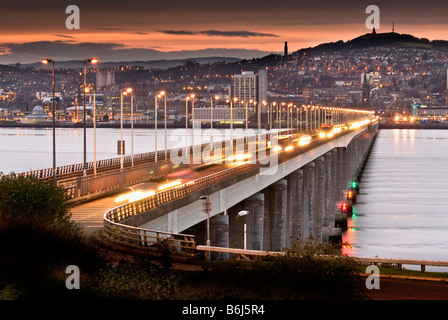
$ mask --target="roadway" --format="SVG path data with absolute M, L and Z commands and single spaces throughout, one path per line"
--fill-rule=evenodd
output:
M 184 170 L 167 175 L 163 179 L 140 183 L 129 187 L 125 187 L 115 193 L 90 201 L 74 205 L 71 210 L 72 220 L 81 225 L 87 233 L 98 231 L 103 227 L 103 220 L 105 212 L 110 209 L 131 201 L 135 201 L 141 198 L 166 189 L 177 185 L 186 183 L 241 164 L 236 162 L 232 164 L 217 164 L 191 169 Z
M 73 220 L 78 223 L 89 233 L 100 230 L 103 226 L 103 221 L 105 212 L 113 208 L 129 202 L 138 200 L 151 195 L 159 191 L 166 190 L 180 184 L 186 183 L 224 170 L 233 167 L 246 163 L 244 160 L 249 160 L 244 156 L 237 161 L 236 156 L 231 156 L 233 163 L 228 163 L 230 158 L 225 159 L 226 153 L 224 147 L 219 160 L 224 164 L 203 165 L 194 167 L 170 174 L 156 181 L 143 182 L 130 187 L 124 187 L 118 191 L 112 194 L 73 206 L 71 210 Z M 312 136 L 307 133 L 297 133 L 290 135 L 284 135 L 279 137 L 278 142 L 278 146 L 272 149 L 282 158 L 292 150 L 292 144 L 294 148 L 298 147 L 304 151 L 308 149 L 313 148 L 325 138 L 315 133 Z M 263 156 L 267 158 L 269 151 Z M 341 133 L 336 132 L 335 137 Z M 327 137 L 333 138 L 333 133 L 332 135 Z M 303 140 L 304 136 L 308 139 Z M 265 149 L 271 149 L 270 147 Z M 289 137 L 285 139 L 282 138 Z

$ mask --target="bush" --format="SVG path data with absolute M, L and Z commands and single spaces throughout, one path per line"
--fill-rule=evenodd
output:
M 285 255 L 273 258 L 269 261 L 262 261 L 249 263 L 241 262 L 213 264 L 212 269 L 203 272 L 185 276 L 181 282 L 181 294 L 183 299 L 225 299 L 248 300 L 282 300 L 362 299 L 366 298 L 364 280 L 360 275 L 358 265 L 352 258 L 336 254 L 340 249 L 335 246 L 316 244 L 311 240 L 295 245 L 291 248 L 285 250 Z
M 13 175 L 0 178 L 0 292 L 0 297 L 7 298 L 15 297 L 21 299 L 30 299 L 50 297 L 60 297 L 60 289 L 64 293 L 68 291 L 65 287 L 65 268 L 69 265 L 76 264 L 85 271 L 93 268 L 102 266 L 103 261 L 93 246 L 85 238 L 82 228 L 71 220 L 70 205 L 64 189 L 38 180 L 34 178 Z
M 115 266 L 109 266 L 100 270 L 96 279 L 96 285 L 92 288 L 94 295 L 100 299 L 125 300 L 162 300 L 175 299 L 177 292 L 177 283 L 168 273 L 151 263 L 151 261 L 143 260 L 130 261 L 122 260 Z
M 1 177 L 0 182 L 0 221 L 3 223 L 13 224 L 18 223 L 36 223 L 41 224 L 45 223 L 56 224 L 64 224 L 75 228 L 75 224 L 70 221 L 70 205 L 68 198 L 64 189 L 55 185 L 46 183 L 32 177 L 26 177 L 18 176 L 14 174 Z

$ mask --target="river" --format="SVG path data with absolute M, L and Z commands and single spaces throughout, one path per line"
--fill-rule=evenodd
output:
M 370 257 L 436 260 L 448 261 L 448 192 L 448 130 L 420 130 L 389 129 L 380 130 L 361 181 L 357 203 L 354 207 L 354 216 L 348 219 L 348 229 L 342 238 L 352 246 L 344 249 L 345 254 L 360 257 Z M 442 270 L 442 268 L 436 267 L 427 270 Z
M 0 172 L 6 174 L 12 172 L 22 172 L 40 169 L 52 168 L 53 164 L 53 138 L 52 128 L 0 127 Z M 84 159 L 84 128 L 56 128 L 56 166 L 83 163 Z M 116 128 L 97 128 L 94 132 L 94 128 L 86 128 L 86 156 L 87 162 L 93 161 L 95 152 L 97 160 L 119 157 L 117 153 L 117 141 L 121 139 L 121 130 Z M 154 129 L 135 129 L 125 128 L 123 132 L 123 140 L 125 140 L 125 155 L 131 155 L 132 149 L 132 136 L 133 138 L 133 150 L 134 154 L 150 152 L 154 151 L 156 147 L 155 140 L 156 133 Z M 179 148 L 192 143 L 192 129 L 188 129 L 188 138 L 186 142 L 186 129 L 167 129 L 166 140 L 167 148 Z M 211 129 L 195 128 L 194 144 L 211 142 Z M 160 128 L 157 131 L 157 151 L 165 150 L 165 130 Z M 213 129 L 213 141 L 218 141 L 224 139 L 230 130 L 220 129 Z M 243 137 L 246 131 L 242 129 L 234 129 L 234 137 Z M 248 134 L 255 133 L 254 129 L 249 129 Z M 94 148 L 94 139 L 96 135 L 96 148 Z
M 448 181 L 448 130 L 422 130 L 389 129 L 380 131 L 361 181 L 357 203 L 354 207 L 355 215 L 349 218 L 349 228 L 342 238 L 352 246 L 344 249 L 344 253 L 359 257 L 370 257 L 439 260 L 448 261 Z M 3 173 L 27 171 L 52 167 L 52 128 L 0 128 L 0 169 Z M 83 128 L 56 128 L 57 166 L 83 162 Z M 120 138 L 120 129 L 106 128 L 96 128 L 96 150 L 97 160 L 117 157 L 117 142 Z M 134 129 L 134 154 L 155 151 L 155 129 Z M 167 129 L 167 148 L 185 146 L 185 129 Z M 94 130 L 87 128 L 87 161 L 92 161 L 94 152 L 93 144 Z M 195 132 L 195 141 L 210 142 L 210 129 Z M 126 142 L 126 155 L 131 153 L 131 129 L 123 129 L 123 137 Z M 164 130 L 158 129 L 158 150 L 163 150 L 165 143 Z M 213 130 L 214 142 L 225 137 L 225 130 Z M 244 130 L 240 129 L 233 135 L 244 136 Z

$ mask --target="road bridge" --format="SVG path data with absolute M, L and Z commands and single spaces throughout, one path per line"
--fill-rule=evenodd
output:
M 257 157 L 256 161 L 250 161 L 250 141 L 246 145 L 244 152 L 240 154 L 240 160 L 227 165 L 219 164 L 210 165 L 204 175 L 198 175 L 188 181 L 178 180 L 178 184 L 139 200 L 128 202 L 108 210 L 104 216 L 104 233 L 108 240 L 117 244 L 144 247 L 150 247 L 164 239 L 181 251 L 190 251 L 198 244 L 209 243 L 213 246 L 237 248 L 246 248 L 250 250 L 279 251 L 297 241 L 312 237 L 325 244 L 333 237 L 337 238 L 341 235 L 340 220 L 342 215 L 337 205 L 344 199 L 352 181 L 356 181 L 365 163 L 377 133 L 378 123 L 368 121 L 357 127 L 350 128 L 323 138 L 316 135 L 309 136 L 310 140 L 302 144 L 300 139 L 294 140 L 294 147 L 279 142 L 277 146 L 271 146 L 268 153 Z M 203 202 L 202 197 L 207 197 L 212 205 L 207 215 L 203 211 Z M 241 212 L 248 213 L 242 217 Z
M 344 218 L 337 206 L 344 198 L 351 181 L 356 181 L 364 165 L 377 133 L 378 125 L 371 112 L 351 110 L 351 123 L 337 123 L 335 127 L 322 125 L 321 129 L 306 130 L 288 128 L 280 132 L 269 132 L 242 138 L 192 146 L 180 150 L 172 150 L 105 160 L 89 164 L 85 175 L 81 165 L 57 167 L 58 184 L 66 189 L 74 205 L 72 218 L 88 230 L 102 229 L 106 240 L 112 243 L 129 247 L 150 248 L 162 240 L 166 240 L 180 251 L 192 251 L 197 244 L 267 251 L 279 251 L 297 241 L 312 237 L 324 243 L 340 236 Z M 51 183 L 53 170 L 47 169 L 22 174 L 30 175 Z M 209 204 L 207 214 L 203 213 L 204 196 Z

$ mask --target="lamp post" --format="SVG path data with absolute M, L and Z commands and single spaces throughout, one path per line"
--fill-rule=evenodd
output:
M 185 119 L 185 143 L 186 151 L 187 153 L 188 147 L 188 101 L 190 98 L 188 95 L 186 98 L 186 107 L 185 112 L 186 110 Z
M 134 116 L 133 111 L 134 107 L 133 105 L 134 95 L 132 89 L 129 90 L 131 90 L 130 94 L 131 92 L 131 165 L 133 168 L 134 164 L 134 129 Z
M 245 132 L 246 142 L 247 144 L 248 136 L 247 138 L 248 134 L 248 103 L 249 103 L 246 99 L 245 104 Z M 252 102 L 252 100 L 249 101 Z
M 83 61 L 84 67 L 84 103 L 83 114 L 84 144 L 84 150 L 83 171 L 83 175 L 86 176 L 87 165 L 86 156 L 87 158 L 86 149 L 86 115 L 87 111 L 86 106 L 86 67 L 87 62 L 91 62 L 89 63 L 94 64 L 98 63 L 98 59 L 92 58 L 88 58 Z
M 163 94 L 164 100 L 164 136 L 165 154 L 165 160 L 167 160 L 167 107 L 166 94 Z
M 247 224 L 245 221 L 244 226 L 244 250 L 248 249 L 247 248 Z M 245 210 L 238 212 L 238 217 L 241 217 L 246 215 L 250 213 L 249 212 Z
M 194 102 L 195 94 L 191 94 L 191 95 L 186 97 L 186 110 L 185 127 L 186 146 L 186 150 L 188 150 L 188 101 L 191 99 L 194 106 Z M 193 110 L 192 111 L 193 113 Z
M 158 158 L 157 138 L 157 131 L 158 123 L 157 125 L 158 107 L 158 99 L 163 97 L 164 95 L 165 97 L 165 91 L 161 91 L 161 92 L 155 95 L 155 162 L 157 162 Z M 166 129 L 165 132 L 166 134 Z
M 120 133 L 121 137 L 120 142 L 120 168 L 123 169 L 123 164 L 124 166 L 123 159 L 123 111 L 123 96 L 127 96 L 127 95 L 132 93 L 133 89 L 131 88 L 127 88 L 129 89 L 121 90 L 121 107 L 120 126 Z M 131 142 L 131 151 L 133 157 L 133 145 L 132 147 L 133 142 Z M 133 108 L 132 101 L 131 99 L 131 109 Z M 132 134 L 131 140 L 133 140 L 133 131 Z M 133 164 L 133 158 L 132 160 L 132 166 Z
M 211 99 L 211 132 L 210 130 L 211 138 L 211 143 L 213 146 L 213 121 L 214 117 L 213 110 L 213 99 Z M 220 97 L 216 96 L 214 98 L 215 101 L 218 101 Z M 212 148 L 213 150 L 213 147 Z
M 93 118 L 94 136 L 94 165 L 93 169 L 94 175 L 95 177 L 97 175 L 97 171 L 96 152 L 96 94 L 95 90 L 87 88 L 85 89 L 86 93 L 88 93 L 92 90 L 94 94 L 93 99 Z
M 51 63 L 52 65 L 52 117 L 53 143 L 53 184 L 57 186 L 56 171 L 56 152 L 55 125 L 55 73 L 54 60 L 48 59 L 42 59 L 42 63 L 47 64 Z

